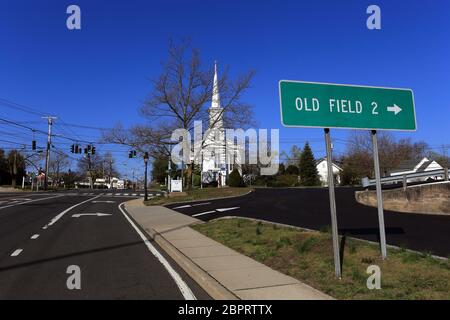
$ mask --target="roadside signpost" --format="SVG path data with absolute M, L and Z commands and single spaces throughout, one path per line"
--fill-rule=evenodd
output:
M 170 186 L 171 186 L 170 192 L 182 192 L 182 180 L 173 180 L 172 178 L 171 182 Z
M 377 137 L 377 130 L 416 131 L 416 121 L 413 92 L 409 89 L 403 89 L 376 87 L 307 82 L 281 80 L 279 84 L 281 115 L 282 124 L 287 127 L 301 127 L 324 128 L 326 146 L 330 203 L 335 267 L 336 276 L 341 279 L 341 267 L 334 187 L 334 180 L 332 165 L 330 128 L 338 128 L 370 130 L 372 135 L 373 151 L 376 183 L 381 253 L 383 260 L 387 257 L 383 206 L 379 164 Z

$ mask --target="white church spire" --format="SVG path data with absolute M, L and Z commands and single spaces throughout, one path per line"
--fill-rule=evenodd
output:
M 213 93 L 212 100 L 211 109 L 217 109 L 221 108 L 220 101 L 219 87 L 218 78 L 217 65 L 217 61 L 215 61 L 214 70 L 214 76 L 213 89 Z

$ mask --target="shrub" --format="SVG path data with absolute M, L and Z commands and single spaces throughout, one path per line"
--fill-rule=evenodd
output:
M 300 255 L 301 254 L 308 252 L 318 241 L 319 240 L 315 237 L 312 237 L 308 238 L 296 246 L 297 251 Z
M 216 181 L 212 181 L 203 186 L 206 187 L 217 188 L 218 186 L 218 182 Z
M 229 178 L 229 186 L 232 187 L 244 187 L 245 185 L 243 180 L 238 170 L 236 169 L 235 169 L 230 173 Z

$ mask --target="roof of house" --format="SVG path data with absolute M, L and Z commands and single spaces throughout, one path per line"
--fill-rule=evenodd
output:
M 417 172 L 421 172 L 425 171 L 425 169 L 434 161 L 432 160 L 427 160 L 429 161 L 425 161 L 416 171 Z
M 410 160 L 405 160 L 400 163 L 395 169 L 391 170 L 391 173 L 401 172 L 406 171 L 410 171 L 414 170 L 414 169 L 420 161 L 409 159 Z
M 322 157 L 324 158 L 317 159 L 315 163 L 316 165 L 316 166 L 322 162 L 325 161 L 327 161 L 326 157 Z M 331 163 L 340 170 L 342 170 L 342 169 L 339 165 L 334 162 Z
M 398 167 L 393 170 L 391 170 L 391 173 L 395 173 L 407 171 L 424 172 L 434 161 L 425 157 L 420 160 L 421 161 L 413 160 L 406 160 L 401 162 Z M 420 164 L 422 161 L 422 164 L 415 170 L 416 166 Z

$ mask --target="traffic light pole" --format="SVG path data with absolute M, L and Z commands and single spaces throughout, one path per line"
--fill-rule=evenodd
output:
M 147 181 L 148 163 L 148 156 L 147 154 L 145 155 L 144 156 L 145 169 L 144 182 L 144 201 L 148 201 L 148 192 Z
M 48 188 L 48 174 L 49 170 L 50 154 L 51 142 L 52 128 L 52 124 L 53 120 L 58 119 L 55 117 L 47 116 L 49 117 L 43 117 L 43 118 L 48 120 L 48 135 L 46 153 L 45 173 L 44 185 L 44 189 L 47 190 Z

